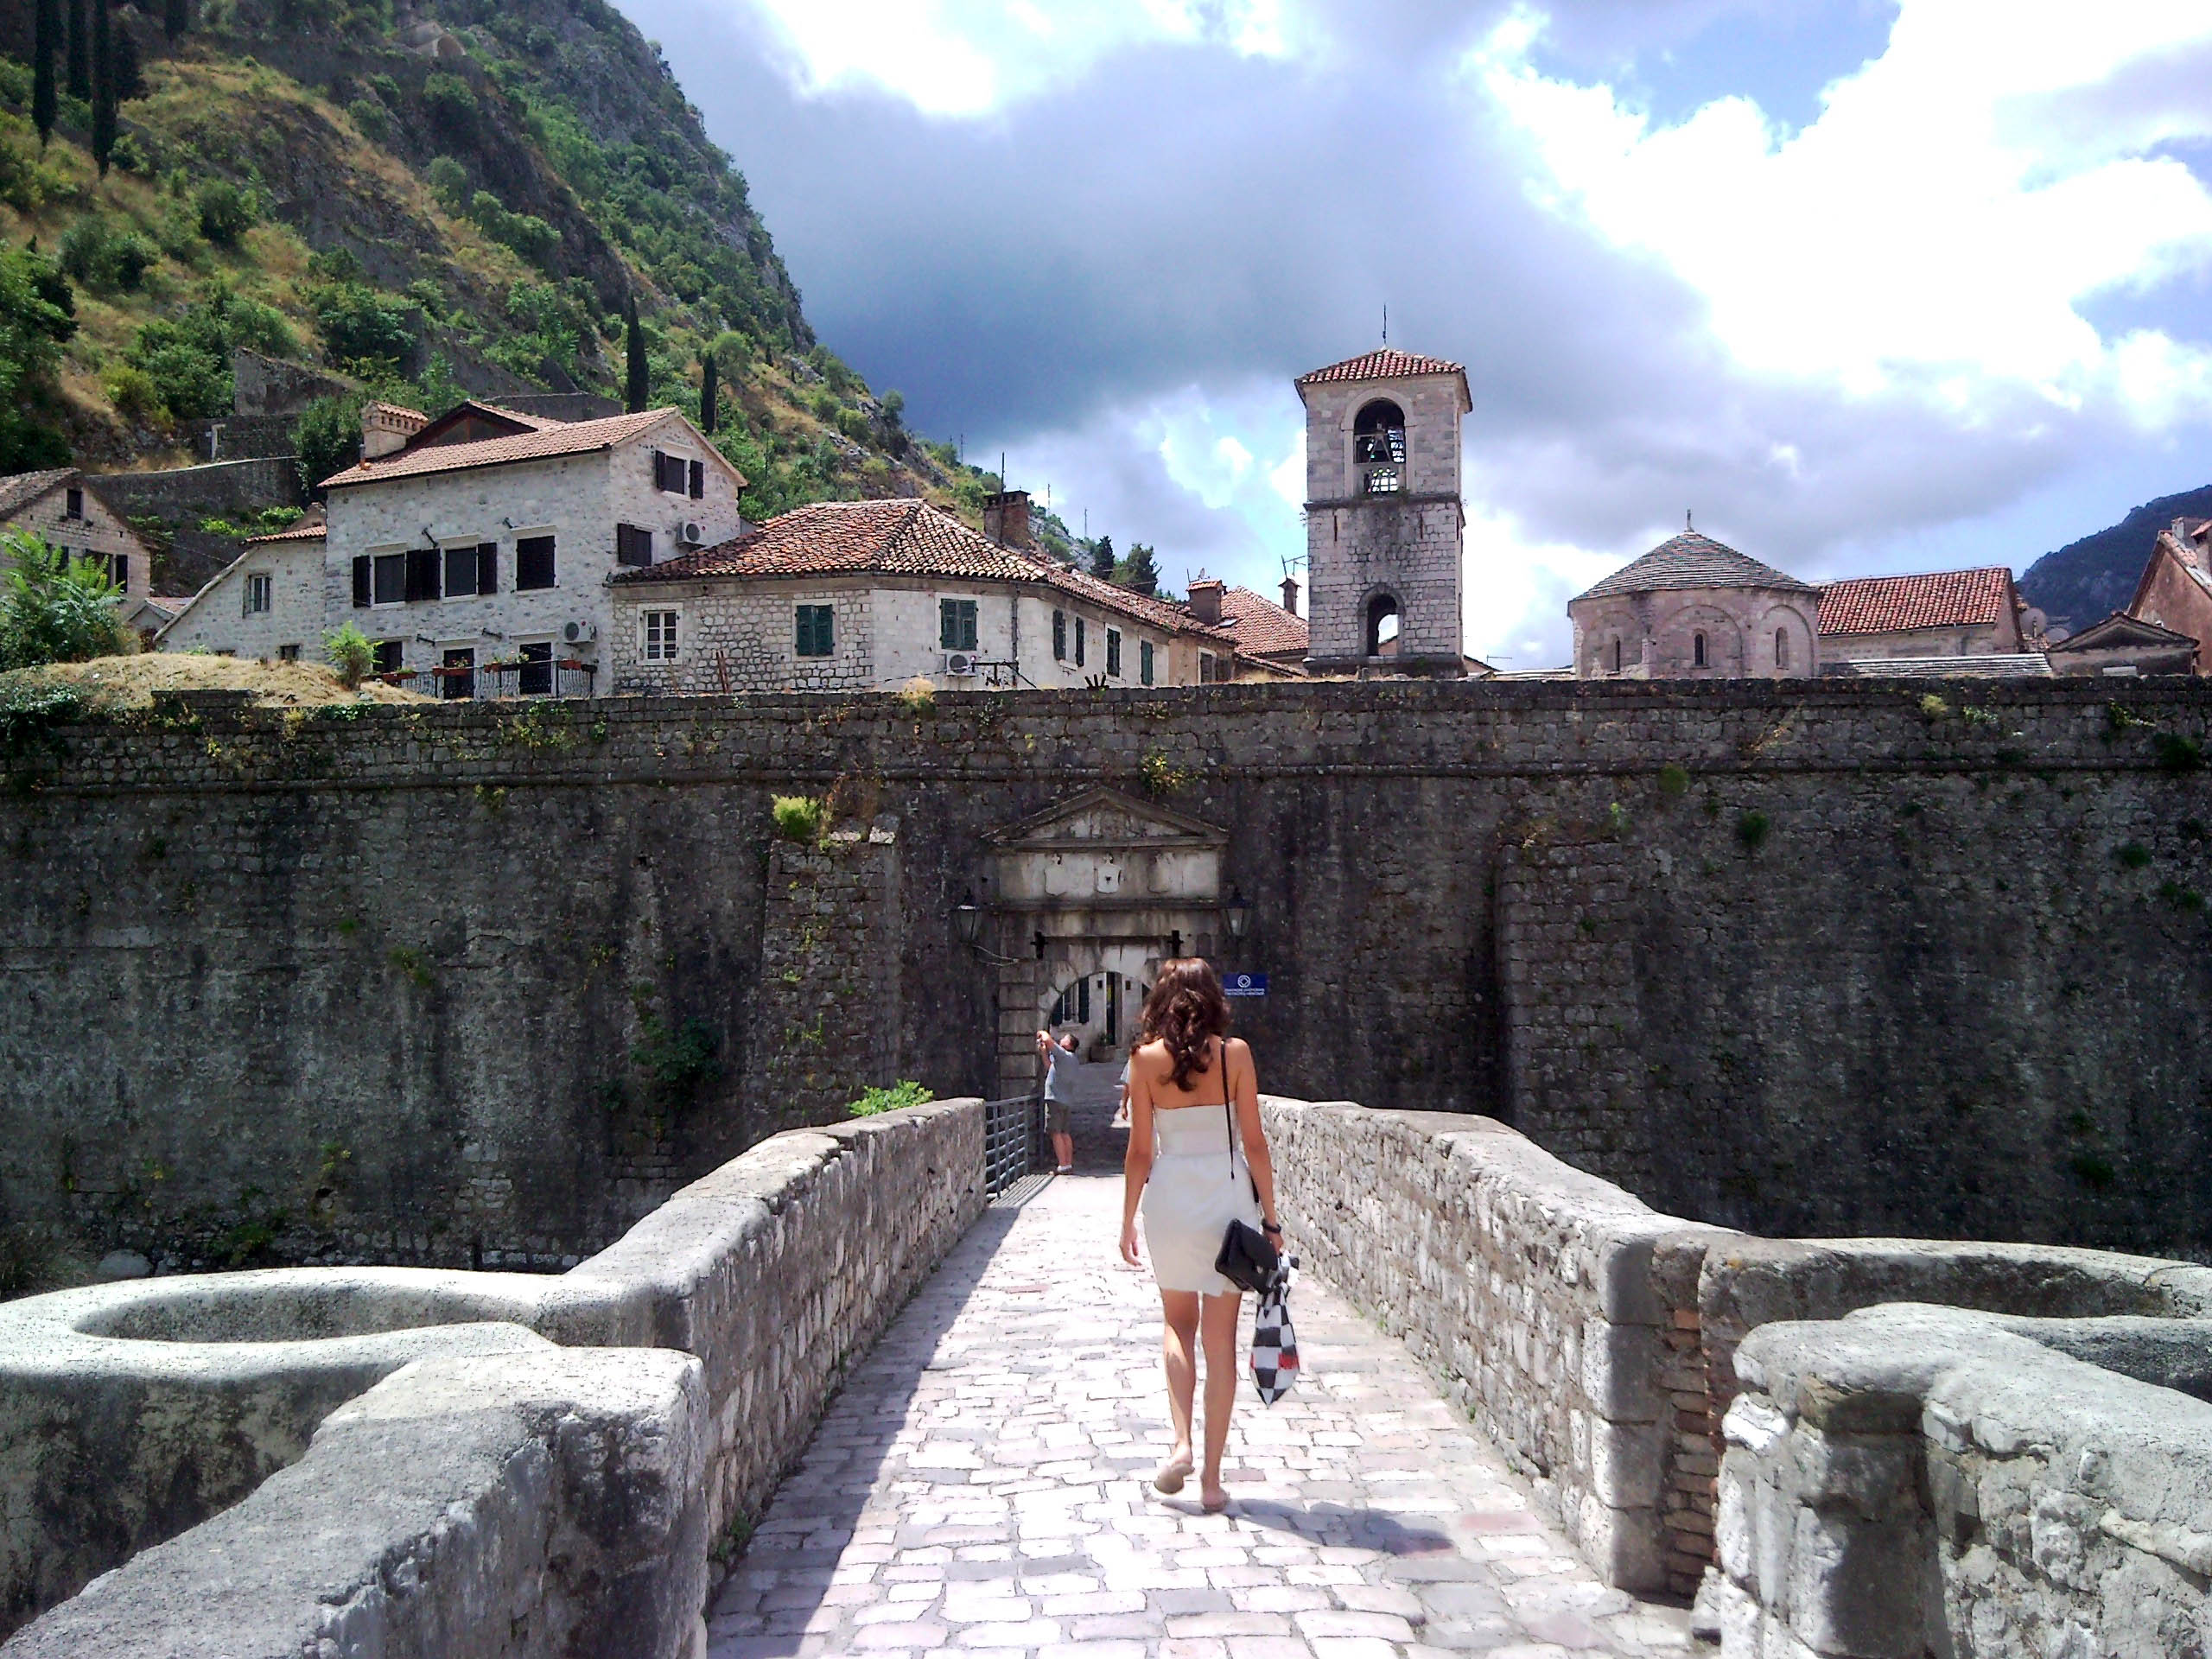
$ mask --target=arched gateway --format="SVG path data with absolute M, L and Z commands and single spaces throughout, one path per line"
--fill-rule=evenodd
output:
M 1160 963 L 1178 954 L 1217 955 L 1222 910 L 1221 868 L 1228 832 L 1160 806 L 1101 786 L 988 836 L 993 857 L 982 903 L 987 917 L 986 944 L 998 966 L 999 1093 L 1012 1096 L 1027 1091 L 1038 1076 L 1033 1033 L 1055 1010 L 1076 1001 L 1074 1022 L 1085 1027 L 1094 1046 L 1125 1049 L 1135 1026 L 1135 998 L 1154 982 Z M 1109 1032 L 1105 997 L 1115 998 Z

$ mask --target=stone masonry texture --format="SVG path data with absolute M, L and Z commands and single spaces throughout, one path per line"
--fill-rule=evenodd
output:
M 944 1094 L 993 1092 L 997 1026 L 995 969 L 954 935 L 950 912 L 988 872 L 987 834 L 1103 783 L 1224 829 L 1224 880 L 1252 902 L 1237 966 L 1272 977 L 1236 1014 L 1285 1092 L 1495 1117 L 1673 1215 L 1767 1232 L 2015 1237 L 2194 1255 L 2212 1248 L 2211 1029 L 2185 1012 L 2211 1001 L 2212 779 L 2200 765 L 2212 693 L 2194 684 L 1931 686 L 1777 684 L 1320 684 L 896 698 L 793 695 L 288 713 L 171 704 L 125 721 L 6 728 L 0 843 L 9 997 L 0 1007 L 0 1221 L 88 1259 L 128 1246 L 166 1270 L 308 1261 L 559 1268 L 605 1245 L 674 1187 L 799 1117 L 835 1118 L 856 1074 L 829 1076 L 815 1095 L 762 1104 L 764 961 L 790 962 L 832 1028 L 865 1033 L 874 1084 L 912 1075 Z M 791 955 L 823 907 L 770 892 L 772 796 L 835 795 L 847 828 L 898 821 L 841 926 L 817 935 L 851 969 Z

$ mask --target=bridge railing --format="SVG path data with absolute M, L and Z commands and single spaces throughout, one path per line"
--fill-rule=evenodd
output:
M 1025 1178 L 1045 1167 L 1045 1137 L 1040 1104 L 1034 1096 L 1022 1096 L 985 1103 L 985 1172 L 987 1193 L 995 1198 Z

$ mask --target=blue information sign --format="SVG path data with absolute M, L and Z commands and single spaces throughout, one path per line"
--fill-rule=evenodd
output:
M 1231 997 L 1265 997 L 1268 994 L 1268 976 L 1264 973 L 1241 973 L 1226 975 L 1223 988 L 1225 995 Z

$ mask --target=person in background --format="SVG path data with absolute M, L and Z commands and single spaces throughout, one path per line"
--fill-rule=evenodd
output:
M 1038 1052 L 1047 1065 L 1045 1095 L 1046 1126 L 1053 1147 L 1058 1174 L 1072 1173 L 1072 1144 L 1071 1128 L 1071 1104 L 1076 1094 L 1075 1072 L 1080 1063 L 1075 1032 L 1070 1029 L 1056 1039 L 1049 1030 L 1040 1029 L 1037 1033 Z
M 1117 1106 L 1109 1127 L 1126 1130 L 1130 1125 L 1129 1107 L 1129 1096 L 1131 1061 L 1126 1059 L 1119 1077 Z

